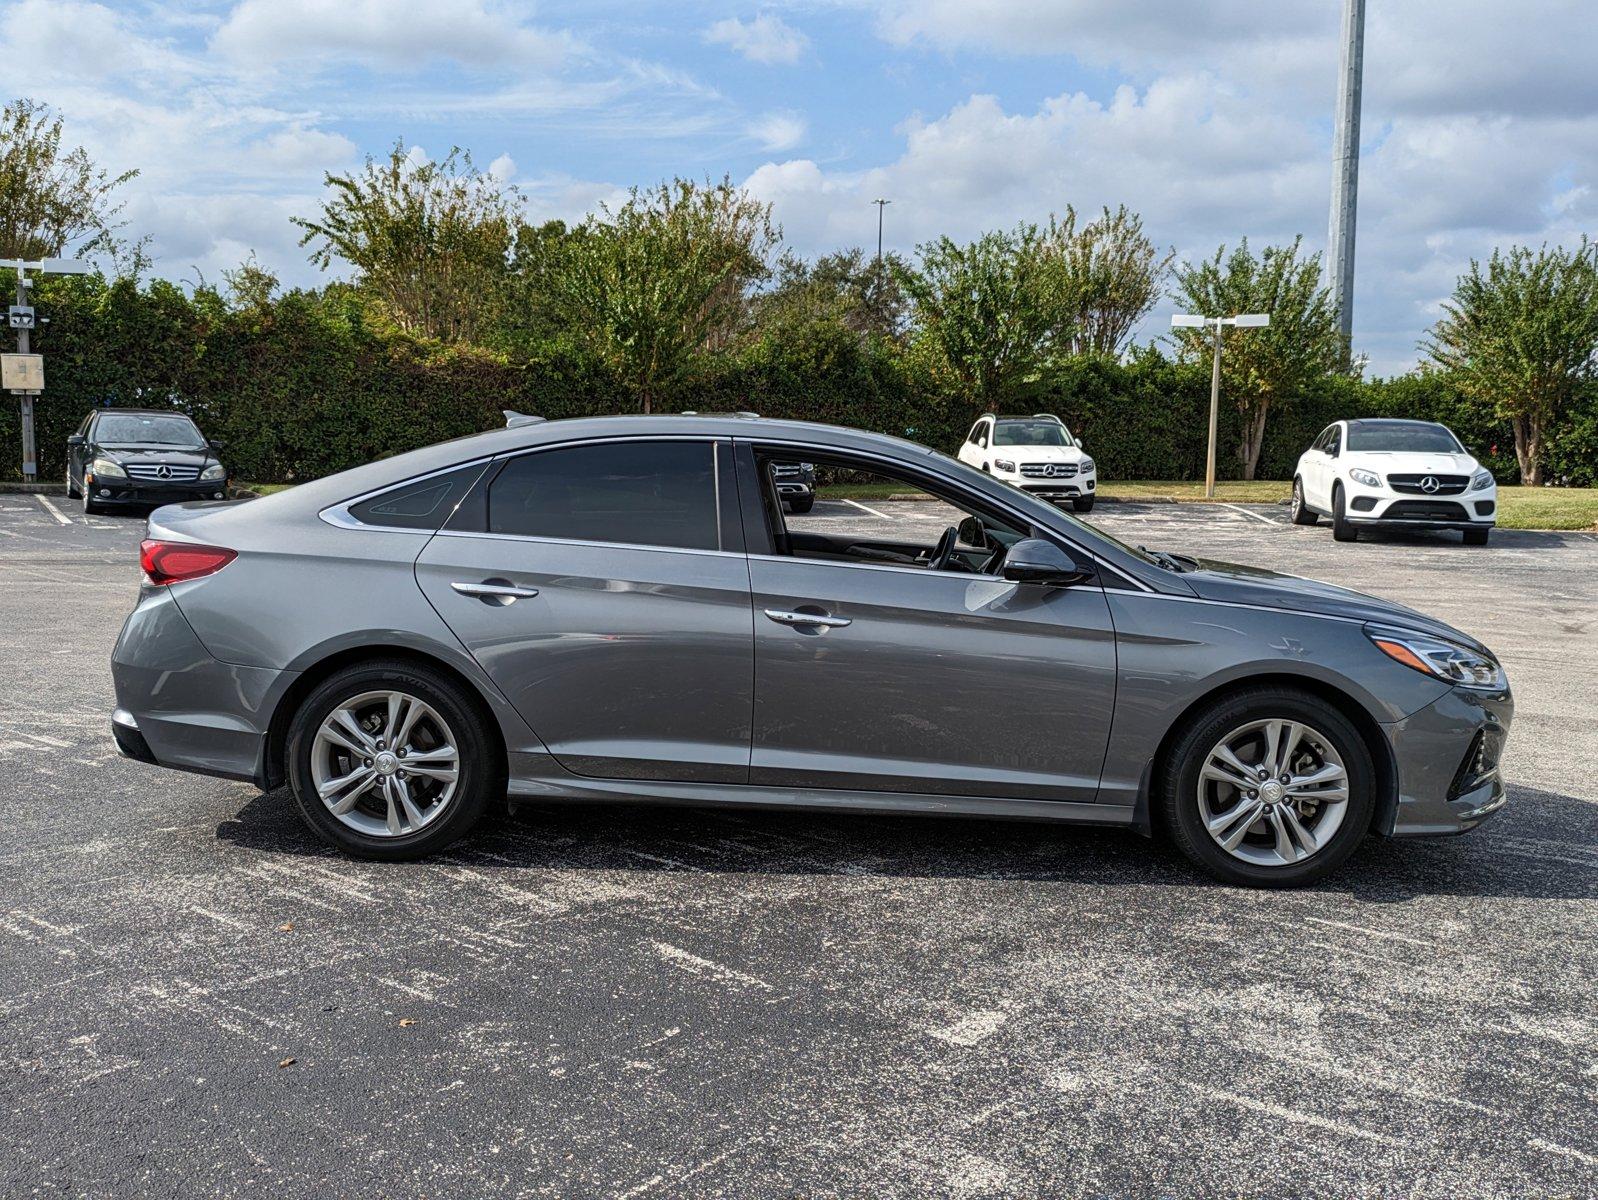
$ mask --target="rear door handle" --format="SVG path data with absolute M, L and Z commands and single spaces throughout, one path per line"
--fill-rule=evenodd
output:
M 463 595 L 478 598 L 485 603 L 503 606 L 514 603 L 516 599 L 534 597 L 539 594 L 538 589 L 514 586 L 507 581 L 491 579 L 480 582 L 453 581 L 450 586 L 456 592 Z
M 852 623 L 851 619 L 830 616 L 826 614 L 769 609 L 764 609 L 764 615 L 769 619 L 780 624 L 792 626 L 819 626 L 831 628 L 846 627 Z

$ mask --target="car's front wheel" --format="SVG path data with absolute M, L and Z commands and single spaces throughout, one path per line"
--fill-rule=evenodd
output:
M 812 496 L 796 497 L 789 501 L 790 510 L 796 514 L 805 514 L 812 510 L 814 503 L 814 497 Z
M 1490 533 L 1490 528 L 1479 528 L 1477 529 L 1467 529 L 1462 532 L 1464 544 L 1475 546 L 1483 546 L 1488 544 Z
M 1277 687 L 1261 687 L 1239 692 L 1208 708 L 1182 731 L 1168 756 L 1161 782 L 1165 824 L 1179 848 L 1194 862 L 1223 881 L 1252 886 L 1296 886 L 1315 881 L 1337 868 L 1351 855 L 1369 828 L 1374 797 L 1374 768 L 1369 748 L 1349 720 L 1331 704 L 1307 692 Z
M 1334 541 L 1350 542 L 1358 540 L 1358 528 L 1347 520 L 1345 495 L 1342 486 L 1339 484 L 1334 486 L 1333 497 L 1333 515 L 1332 520 Z
M 1308 506 L 1305 500 L 1302 481 L 1301 477 L 1294 479 L 1292 490 L 1291 510 L 1291 520 L 1294 525 L 1311 526 L 1318 524 L 1318 514 Z
M 1073 502 L 1074 511 L 1081 513 L 1091 512 L 1094 507 L 1096 496 L 1074 497 Z
M 505 767 L 476 707 L 457 684 L 431 668 L 400 660 L 361 663 L 336 672 L 308 695 L 293 719 L 288 738 L 288 774 L 301 816 L 316 834 L 335 847 L 361 857 L 390 860 L 417 859 L 438 850 L 468 833 L 504 788 Z

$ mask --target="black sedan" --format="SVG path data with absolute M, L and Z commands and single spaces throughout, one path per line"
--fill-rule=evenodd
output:
M 67 489 L 72 498 L 81 498 L 86 514 L 115 506 L 153 506 L 184 501 L 226 498 L 229 474 L 216 455 L 217 445 L 207 440 L 188 416 L 168 410 L 109 409 L 92 411 L 68 440 Z

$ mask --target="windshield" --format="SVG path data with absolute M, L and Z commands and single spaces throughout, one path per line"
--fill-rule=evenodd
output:
M 125 414 L 107 414 L 99 419 L 95 432 L 95 440 L 103 444 L 150 444 L 202 448 L 205 442 L 198 429 L 189 418 L 179 415 Z
M 1074 443 L 1067 429 L 1058 422 L 1050 420 L 1000 420 L 996 424 L 992 441 L 993 446 L 1008 446 L 1072 447 Z
M 1366 425 L 1352 422 L 1348 428 L 1347 450 L 1354 451 L 1436 453 L 1452 454 L 1464 452 L 1462 446 L 1450 431 L 1443 426 L 1429 423 Z

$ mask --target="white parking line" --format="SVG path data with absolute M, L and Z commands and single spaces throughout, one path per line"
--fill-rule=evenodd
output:
M 67 516 L 52 502 L 44 494 L 36 493 L 35 498 L 45 510 L 59 522 L 64 525 L 72 525 L 71 519 Z
M 1244 515 L 1260 521 L 1269 525 L 1279 524 L 1279 522 L 1233 504 L 1222 502 L 1221 506 L 1243 514 Z
M 845 498 L 842 502 L 882 519 L 887 520 L 895 520 L 896 518 L 853 500 Z

